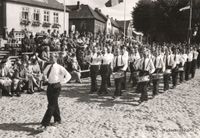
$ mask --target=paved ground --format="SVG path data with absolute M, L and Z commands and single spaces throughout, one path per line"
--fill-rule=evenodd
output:
M 114 88 L 110 88 L 110 96 L 100 97 L 96 95 L 88 95 L 89 89 L 89 80 L 84 80 L 82 84 L 68 84 L 64 87 L 61 95 L 59 101 L 62 119 L 62 124 L 56 128 L 50 127 L 46 132 L 40 132 L 36 130 L 45 112 L 47 106 L 47 102 L 45 92 L 40 93 L 36 93 L 32 95 L 24 94 L 20 98 L 14 97 L 11 98 L 7 97 L 0 98 L 0 138 L 16 138 L 20 137 L 25 138 L 31 137 L 42 138 L 105 138 L 163 138 L 200 138 L 200 71 L 198 71 L 195 79 L 180 85 L 175 89 L 160 94 L 156 97 L 139 105 L 138 104 L 139 95 L 135 93 L 133 89 L 129 87 L 128 91 L 124 93 L 121 99 L 113 100 L 111 97 Z M 151 92 L 149 92 L 149 97 L 151 97 Z

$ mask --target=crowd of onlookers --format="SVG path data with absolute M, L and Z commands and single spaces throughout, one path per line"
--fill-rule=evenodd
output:
M 85 57 L 91 54 L 93 47 L 98 47 L 99 52 L 104 46 L 114 46 L 116 42 L 120 43 L 123 39 L 118 36 L 106 36 L 102 34 L 98 34 L 94 35 L 91 33 L 85 33 L 81 34 L 78 32 L 68 35 L 65 31 L 63 34 L 59 34 L 59 32 L 55 30 L 48 30 L 45 34 L 44 32 L 35 34 L 35 36 L 31 33 L 24 31 L 24 37 L 21 41 L 19 58 L 16 59 L 14 63 L 11 63 L 9 56 L 5 56 L 1 61 L 0 70 L 0 87 L 4 94 L 11 96 L 15 94 L 20 97 L 20 92 L 27 91 L 27 93 L 34 93 L 35 88 L 42 90 L 43 77 L 42 73 L 49 61 L 50 53 L 56 52 L 58 56 L 57 62 L 63 66 L 71 73 L 72 77 L 72 82 L 74 79 L 76 83 L 81 83 L 81 70 L 89 70 L 89 64 Z M 8 34 L 8 41 L 13 44 L 17 41 L 14 35 L 14 29 Z M 85 74 L 88 75 L 88 73 Z
M 34 93 L 36 87 L 40 92 L 43 87 L 43 71 L 49 61 L 50 53 L 54 52 L 58 54 L 57 63 L 63 66 L 71 73 L 73 82 L 81 83 L 81 75 L 85 75 L 80 71 L 84 70 L 88 70 L 90 65 L 90 60 L 86 59 L 92 54 L 94 47 L 95 47 L 100 55 L 104 47 L 106 47 L 111 50 L 111 53 L 115 54 L 113 50 L 121 47 L 125 47 L 126 51 L 131 55 L 136 46 L 139 53 L 145 46 L 153 52 L 159 46 L 163 51 L 165 47 L 171 47 L 179 49 L 186 46 L 186 44 L 176 44 L 170 43 L 158 44 L 154 43 L 151 45 L 148 44 L 144 45 L 138 42 L 131 38 L 125 38 L 121 35 L 106 35 L 99 33 L 94 35 L 91 33 L 84 33 L 80 34 L 79 32 L 72 33 L 68 35 L 66 31 L 62 34 L 55 30 L 49 30 L 45 33 L 38 33 L 34 35 L 31 33 L 27 33 L 24 30 L 24 37 L 21 41 L 21 46 L 20 56 L 22 57 L 17 58 L 15 62 L 11 63 L 9 56 L 5 56 L 3 60 L 1 60 L 0 71 L 0 86 L 1 90 L 6 91 L 7 95 L 11 96 L 16 93 L 20 97 L 20 92 L 27 91 L 27 93 Z M 9 41 L 14 42 L 16 41 L 14 35 L 14 28 L 8 35 Z

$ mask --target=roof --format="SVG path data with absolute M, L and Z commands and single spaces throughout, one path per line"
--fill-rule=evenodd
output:
M 124 20 L 120 21 L 117 20 L 116 22 L 118 23 L 119 27 L 123 29 L 124 27 L 125 20 L 124 22 Z M 129 25 L 130 21 L 131 20 L 127 20 L 126 23 L 126 28 L 124 29 L 127 29 Z
M 70 9 L 69 15 L 69 19 L 95 19 L 100 21 L 104 23 L 106 22 L 104 18 L 103 20 L 103 17 L 102 17 L 89 6 L 87 5 L 81 4 L 79 9 L 77 9 L 77 5 L 71 5 L 66 7 Z
M 108 17 L 102 13 L 100 9 L 96 8 L 95 9 L 94 11 L 105 20 L 105 23 L 107 21 Z
M 40 7 L 44 8 L 58 10 L 62 10 L 63 12 L 64 8 L 63 4 L 59 2 L 56 0 L 5 0 L 8 2 L 13 2 L 22 4 L 26 4 L 27 5 Z M 66 8 L 66 12 L 67 10 L 69 13 L 69 9 Z
M 120 28 L 120 26 L 116 20 L 113 20 L 111 17 L 111 22 L 112 26 L 119 28 Z

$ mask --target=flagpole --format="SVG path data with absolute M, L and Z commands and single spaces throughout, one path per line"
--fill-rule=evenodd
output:
M 126 0 L 124 2 L 124 41 L 125 43 L 126 33 Z
M 64 12 L 63 10 L 64 14 L 63 12 L 64 16 L 63 20 L 65 20 L 63 22 L 63 27 L 65 32 L 66 28 L 66 15 L 65 17 L 66 13 L 66 5 L 65 0 L 63 0 Z
M 193 7 L 192 9 L 193 5 L 192 0 L 190 0 L 190 11 L 189 22 L 188 35 L 188 48 L 191 43 L 191 39 L 192 25 L 192 13 Z

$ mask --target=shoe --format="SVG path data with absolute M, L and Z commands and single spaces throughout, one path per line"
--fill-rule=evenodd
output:
M 51 125 L 56 126 L 57 126 L 61 124 L 61 121 L 56 121 Z
M 35 92 L 32 90 L 28 90 L 27 93 L 29 94 L 33 94 Z
M 41 131 L 45 131 L 47 128 L 47 126 L 42 125 L 38 127 L 37 130 Z
M 13 97 L 15 95 L 10 93 L 8 95 L 9 97 Z
M 18 97 L 22 96 L 18 93 L 18 94 L 15 95 Z

